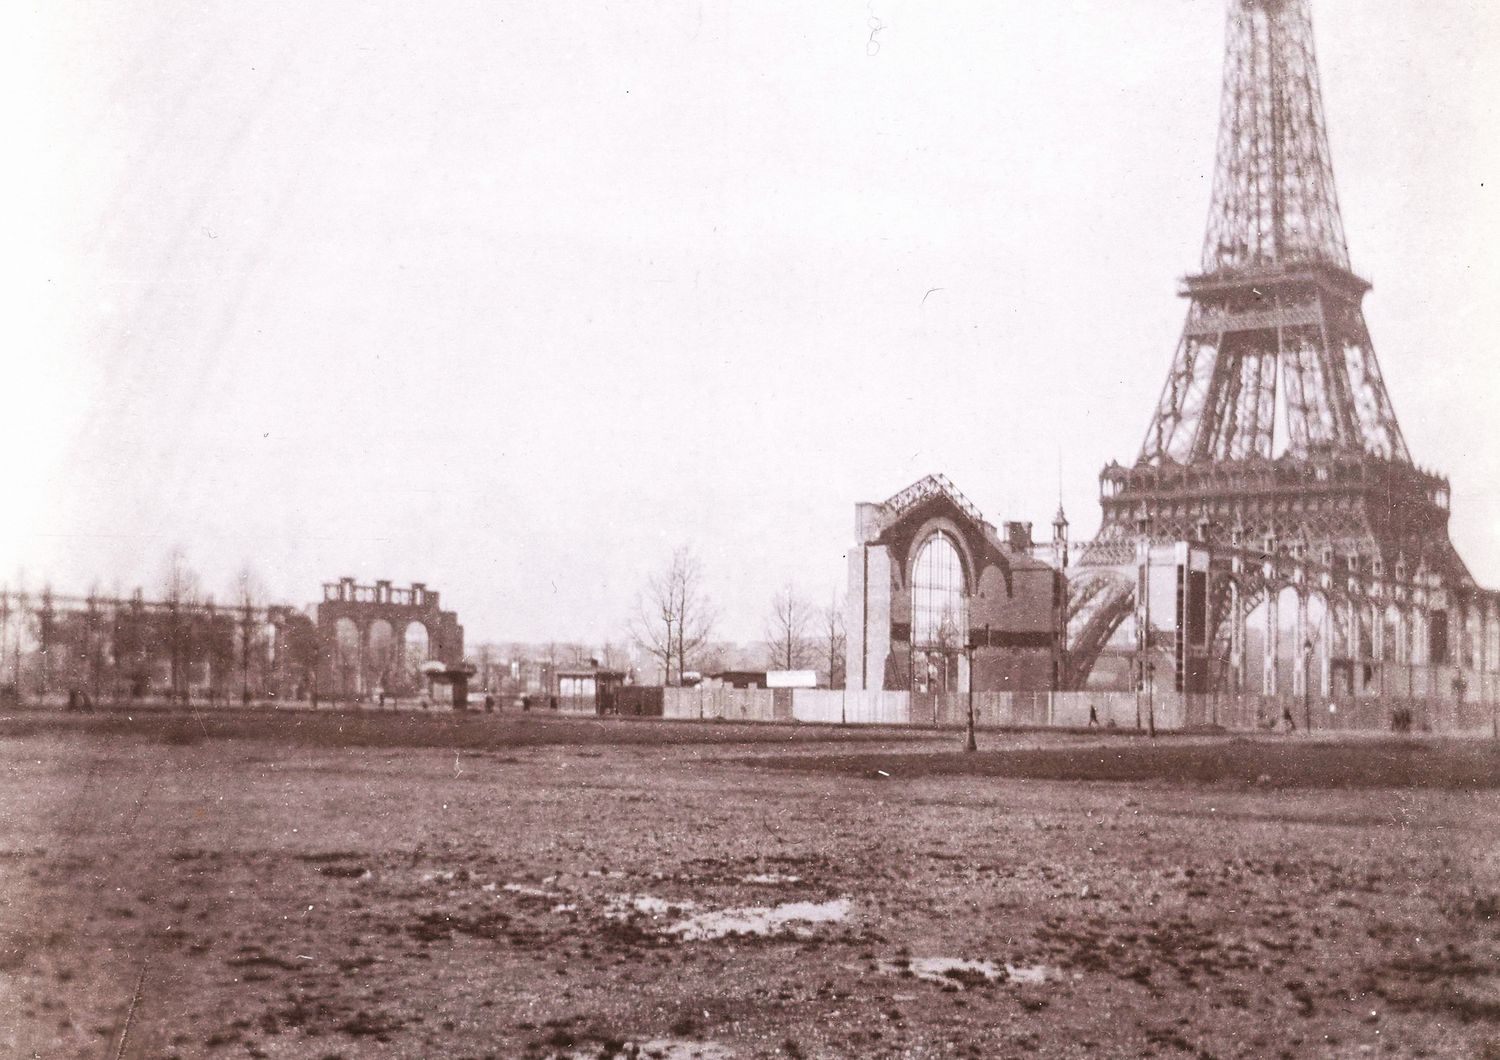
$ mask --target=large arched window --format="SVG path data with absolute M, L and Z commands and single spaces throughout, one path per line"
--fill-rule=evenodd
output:
M 962 560 L 954 541 L 944 532 L 936 532 L 925 541 L 918 552 L 911 579 L 912 615 L 913 689 L 922 692 L 947 692 L 959 690 L 961 668 L 959 662 L 965 649 L 968 633 L 967 591 Z

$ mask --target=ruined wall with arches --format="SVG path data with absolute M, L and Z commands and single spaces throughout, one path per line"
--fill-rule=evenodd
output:
M 323 585 L 323 599 L 317 609 L 317 623 L 322 651 L 320 678 L 323 694 L 348 698 L 368 698 L 380 695 L 400 697 L 423 694 L 427 683 L 421 672 L 423 664 L 434 660 L 453 667 L 463 662 L 463 630 L 455 612 L 441 610 L 439 593 L 418 582 L 407 588 L 396 588 L 388 579 L 362 586 L 350 577 Z

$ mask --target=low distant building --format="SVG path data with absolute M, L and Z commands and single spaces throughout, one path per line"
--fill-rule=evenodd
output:
M 1056 687 L 1065 640 L 1066 522 L 1059 511 L 1051 547 L 1038 546 L 1032 539 L 1031 523 L 1008 522 L 1002 534 L 942 475 L 926 477 L 884 502 L 856 506 L 857 543 L 849 555 L 846 686 L 852 690 L 906 690 L 922 693 L 1048 690 Z
M 613 713 L 612 704 L 615 693 L 626 681 L 626 674 L 622 671 L 591 667 L 560 669 L 555 672 L 555 693 L 558 709 L 575 713 Z
M 826 685 L 826 681 L 820 681 L 818 672 L 814 670 L 777 670 L 767 672 L 765 676 L 765 683 L 764 687 L 773 689 L 782 688 L 794 688 L 813 689 Z
M 813 689 L 826 686 L 826 681 L 822 681 L 818 672 L 813 670 L 780 670 L 774 671 L 728 670 L 706 675 L 701 683 L 705 687 L 724 687 L 744 689 L 785 689 L 802 688 Z
M 708 688 L 723 687 L 743 689 L 765 688 L 766 671 L 740 670 L 726 670 L 709 674 L 704 679 L 703 686 Z

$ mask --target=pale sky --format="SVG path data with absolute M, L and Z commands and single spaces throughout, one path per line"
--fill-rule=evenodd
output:
M 1050 522 L 1061 489 L 1077 538 L 1097 528 L 1097 473 L 1108 460 L 1134 461 L 1183 323 L 1175 280 L 1197 264 L 1210 193 L 1223 39 L 1224 0 L 693 3 L 327 2 L 300 0 L 53 0 L 4 17 L 10 152 L 3 412 L 8 517 L 0 521 L 0 578 L 67 591 L 156 584 L 174 545 L 222 595 L 248 562 L 279 600 L 307 604 L 337 575 L 427 581 L 458 611 L 471 639 L 619 640 L 638 588 L 680 543 L 700 552 L 728 639 L 755 640 L 781 583 L 823 602 L 842 587 L 856 501 L 882 499 L 929 472 L 944 471 L 992 518 Z M 1413 458 L 1453 479 L 1453 538 L 1481 582 L 1500 587 L 1500 368 L 1496 368 L 1500 6 L 1471 0 L 1314 0 L 1335 169 L 1355 268 L 1375 283 L 1365 313 Z

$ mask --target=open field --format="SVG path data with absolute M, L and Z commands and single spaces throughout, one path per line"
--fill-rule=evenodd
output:
M 1060 734 L 983 734 L 980 755 L 956 754 L 954 734 L 525 717 L 219 712 L 209 715 L 18 715 L 0 722 L 0 1056 L 110 1057 L 975 1056 L 1500 1056 L 1500 747 L 1422 739 L 1182 738 L 1171 740 Z

